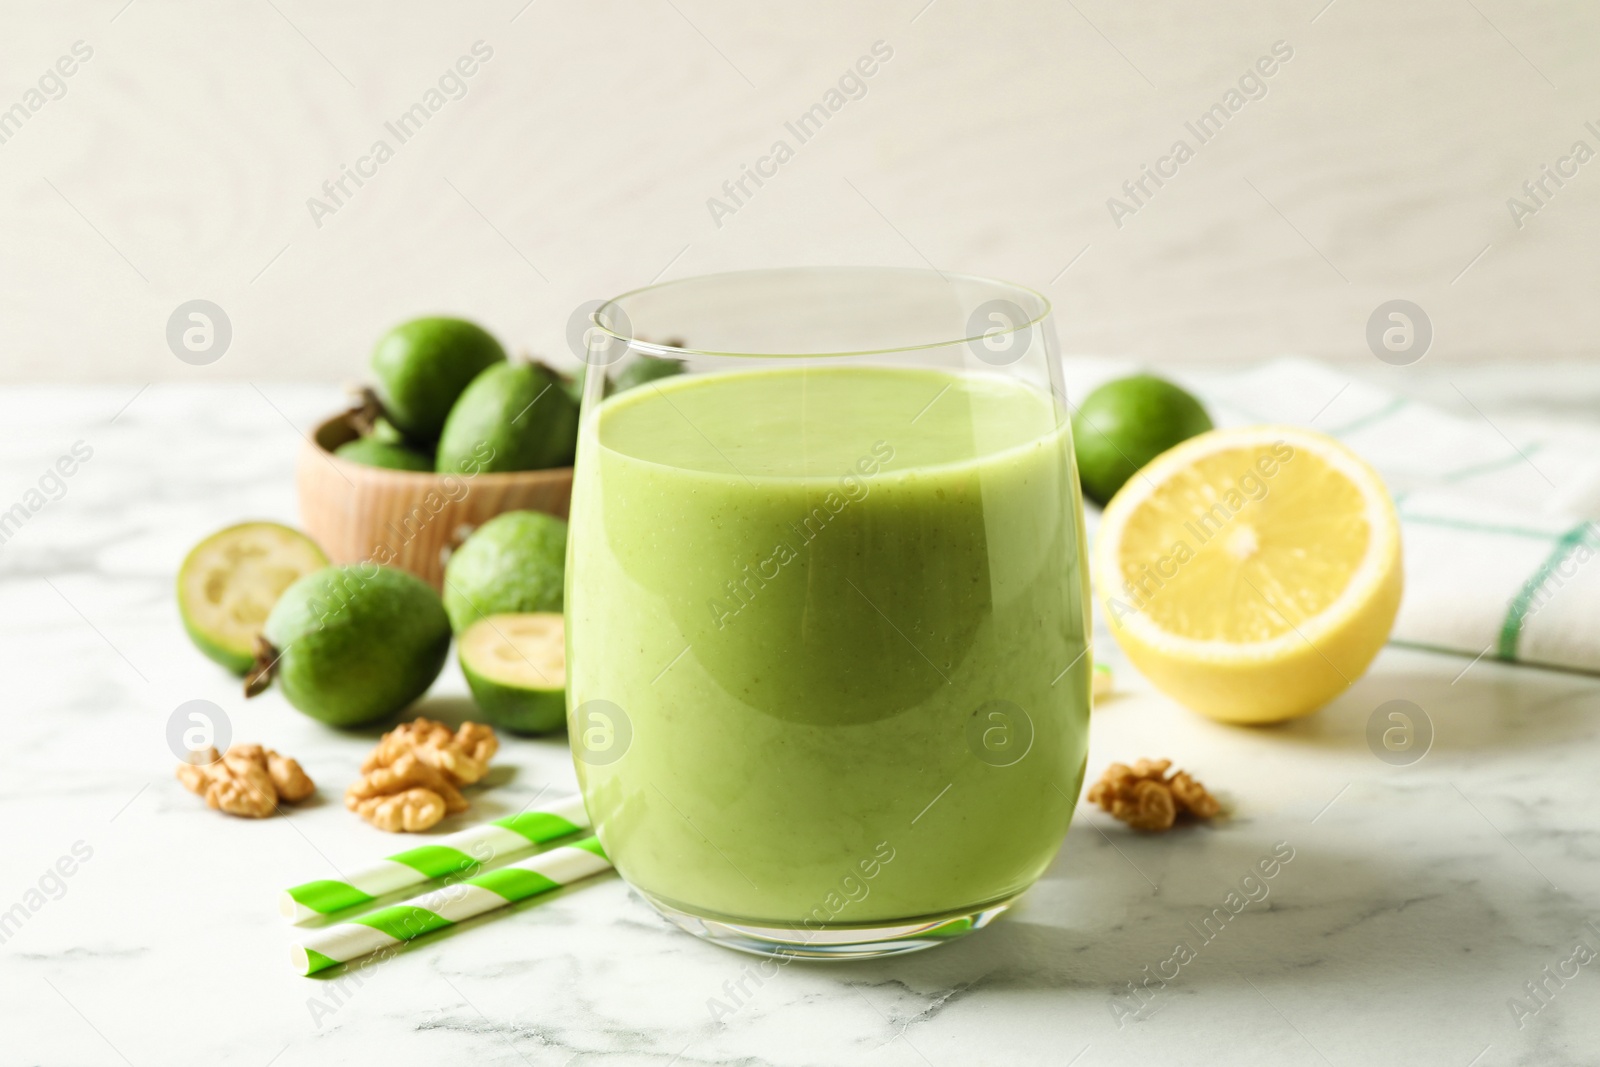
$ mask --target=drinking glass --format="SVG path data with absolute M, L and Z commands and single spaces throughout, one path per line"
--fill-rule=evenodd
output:
M 1091 665 L 1081 500 L 1047 299 L 1002 281 L 906 268 L 764 269 L 692 278 L 632 291 L 598 306 L 589 327 L 567 565 L 568 718 L 576 769 L 597 834 L 622 877 L 668 919 L 696 935 L 746 951 L 778 956 L 863 957 L 921 949 L 986 925 L 1042 874 L 1060 848 L 1085 770 Z

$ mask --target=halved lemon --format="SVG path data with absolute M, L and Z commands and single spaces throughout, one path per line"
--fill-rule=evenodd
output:
M 1284 425 L 1211 430 L 1168 450 L 1132 477 L 1106 506 L 1092 557 L 1095 585 L 1111 630 L 1134 665 L 1163 693 L 1214 720 L 1265 724 L 1311 713 L 1339 694 L 1366 670 L 1393 628 L 1403 586 L 1399 525 L 1390 496 L 1377 474 L 1348 448 L 1327 435 Z

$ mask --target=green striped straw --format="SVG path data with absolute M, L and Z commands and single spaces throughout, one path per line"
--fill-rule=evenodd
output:
M 598 838 L 590 836 L 569 846 L 561 846 L 363 916 L 316 930 L 291 948 L 291 961 L 301 975 L 310 975 L 384 949 L 404 943 L 468 919 L 611 869 Z
M 456 832 L 431 843 L 391 855 L 362 868 L 340 880 L 314 880 L 280 892 L 279 909 L 284 917 L 298 924 L 370 903 L 382 896 L 434 879 L 480 868 L 495 857 L 561 838 L 591 827 L 581 798 L 576 796 Z
M 1114 688 L 1114 679 L 1111 667 L 1107 664 L 1100 662 L 1094 662 L 1092 666 L 1092 698 L 1096 698 L 1110 695 Z

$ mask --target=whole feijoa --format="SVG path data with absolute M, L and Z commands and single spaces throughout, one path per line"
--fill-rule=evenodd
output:
M 423 317 L 404 322 L 388 331 L 378 342 L 370 360 L 385 417 L 411 441 L 427 445 L 436 440 L 454 403 L 475 377 L 492 364 L 505 362 L 505 353 L 499 342 L 480 326 L 462 319 L 447 317 Z
M 384 441 L 374 435 L 352 440 L 335 449 L 334 455 L 358 464 L 388 469 L 424 472 L 431 472 L 435 469 L 432 457 L 406 444 Z
M 245 679 L 245 694 L 252 697 L 275 682 L 289 703 L 311 717 L 332 726 L 354 726 L 385 718 L 411 704 L 428 689 L 441 671 L 449 650 L 452 630 L 439 597 L 427 583 L 404 571 L 371 563 L 328 567 L 302 577 L 282 593 L 265 623 L 255 665 Z
M 470 474 L 529 470 L 566 466 L 572 462 L 577 438 L 578 409 L 559 374 L 541 363 L 519 362 L 490 366 L 473 379 L 451 409 L 439 441 L 436 462 L 438 472 Z
M 405 437 L 389 419 L 380 415 L 374 419 L 371 432 L 367 435 L 368 439 L 382 443 L 391 444 L 402 444 L 407 443 Z
M 681 374 L 684 370 L 684 361 L 676 359 L 656 357 L 640 354 L 634 360 L 623 367 L 618 373 L 611 391 L 619 393 L 640 385 Z
M 1134 375 L 1102 384 L 1087 396 L 1072 417 L 1074 446 L 1084 495 L 1099 504 L 1106 504 L 1140 468 L 1168 449 L 1213 427 L 1212 420 L 1196 397 L 1167 380 L 1149 375 Z
M 484 616 L 562 611 L 564 574 L 568 524 L 550 515 L 533 511 L 510 511 L 497 516 L 480 526 L 451 556 L 445 568 L 443 602 L 453 628 L 459 633 Z

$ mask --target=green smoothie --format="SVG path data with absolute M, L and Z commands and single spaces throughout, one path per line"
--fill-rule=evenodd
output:
M 618 394 L 584 414 L 572 507 L 567 591 L 569 720 L 584 796 L 606 850 L 628 882 L 664 904 L 704 917 L 781 926 L 865 927 L 967 913 L 1011 898 L 1036 880 L 1057 852 L 1079 792 L 1086 756 L 1090 671 L 1083 537 L 1068 425 L 1049 395 L 1006 377 L 890 367 L 814 365 L 668 379 Z M 588 714 L 619 707 L 625 724 Z M 584 748 L 584 731 L 599 729 L 595 751 Z

